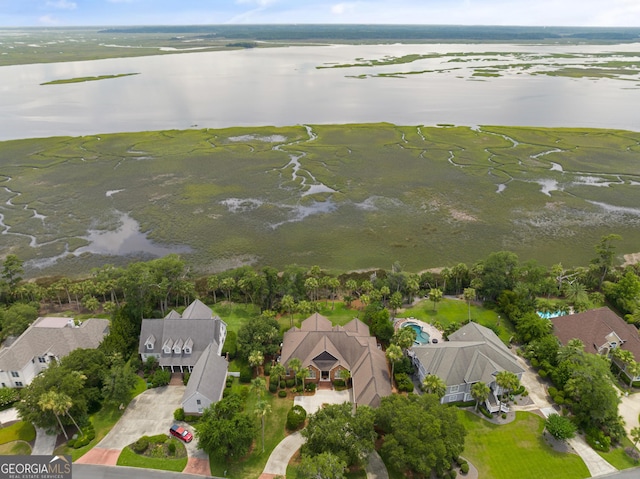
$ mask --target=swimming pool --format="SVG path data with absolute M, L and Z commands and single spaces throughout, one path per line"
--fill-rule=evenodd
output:
M 545 319 L 549 319 L 565 315 L 565 313 L 561 311 L 549 312 L 547 312 L 537 311 L 537 315 L 542 318 Z
M 414 344 L 419 345 L 430 344 L 430 337 L 428 333 L 424 331 L 420 325 L 415 323 L 408 322 L 401 327 L 407 327 L 413 329 L 416 333 L 416 339 Z

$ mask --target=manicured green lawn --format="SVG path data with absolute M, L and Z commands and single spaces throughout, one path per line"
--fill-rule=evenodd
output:
M 468 304 L 464 301 L 460 300 L 444 299 L 437 303 L 435 311 L 432 301 L 426 299 L 407 309 L 397 315 L 399 317 L 413 317 L 432 324 L 439 323 L 444 327 L 452 323 L 461 323 L 469 318 Z M 512 325 L 503 316 L 499 319 L 496 311 L 471 304 L 471 320 L 476 322 L 484 326 L 491 327 L 497 326 L 500 332 L 499 337 L 507 344 L 514 332 Z
M 271 453 L 276 446 L 286 435 L 285 430 L 286 416 L 293 405 L 293 398 L 280 398 L 266 391 L 264 397 L 269 403 L 272 411 L 266 416 L 265 431 L 265 453 L 262 452 L 262 443 L 260 422 L 256 417 L 256 432 L 253 447 L 248 456 L 238 461 L 227 462 L 225 458 L 210 456 L 211 475 L 221 477 L 236 477 L 240 478 L 251 477 L 258 477 L 264 468 Z M 257 400 L 256 395 L 248 392 L 245 411 L 252 415 Z M 248 388 L 248 386 L 239 384 L 235 378 L 232 390 L 242 395 Z
M 616 468 L 620 470 L 639 466 L 638 462 L 629 457 L 625 452 L 625 448 L 633 446 L 632 442 L 626 437 L 622 440 L 622 444 L 618 448 L 613 448 L 607 453 L 596 451 L 599 455 Z
M 0 456 L 5 455 L 31 455 L 32 449 L 28 442 L 21 441 L 12 441 L 5 444 L 0 445 Z
M 33 441 L 36 436 L 36 432 L 34 426 L 26 422 L 20 421 L 8 426 L 0 429 L 0 444 L 4 444 L 15 441 L 21 440 L 27 442 Z
M 258 307 L 250 304 L 246 305 L 245 304 L 233 303 L 230 304 L 226 302 L 220 302 L 213 305 L 208 305 L 227 325 L 228 330 L 233 331 L 237 333 L 241 326 L 247 322 L 252 318 L 259 316 L 260 312 Z
M 145 468 L 181 472 L 186 467 L 188 459 L 186 456 L 178 459 L 162 458 L 153 458 L 137 454 L 127 447 L 122 450 L 117 462 L 117 465 L 124 466 Z
M 488 422 L 467 411 L 459 411 L 459 417 L 468 432 L 463 455 L 478 469 L 480 477 L 496 479 L 530 479 L 549 478 L 578 479 L 590 477 L 589 470 L 578 455 L 557 452 L 545 443 L 542 435 L 544 420 L 538 416 L 527 412 L 516 412 L 516 421 L 503 425 L 496 425 Z

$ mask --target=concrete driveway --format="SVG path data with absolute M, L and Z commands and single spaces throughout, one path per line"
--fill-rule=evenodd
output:
M 313 414 L 325 404 L 341 404 L 345 402 L 353 403 L 351 395 L 352 389 L 342 390 L 344 391 L 326 390 L 316 390 L 315 395 L 305 396 L 294 396 L 294 405 L 299 405 L 303 407 L 308 414 Z
M 147 390 L 132 400 L 122 417 L 110 432 L 102 440 L 96 447 L 110 449 L 122 449 L 145 435 L 169 434 L 169 429 L 174 422 L 173 412 L 181 406 L 181 400 L 185 390 L 185 386 L 166 386 Z
M 631 430 L 632 429 L 639 426 L 640 402 L 640 392 L 626 396 L 623 394 L 621 398 L 621 403 L 619 406 L 619 412 L 625 421 L 625 429 L 629 435 Z

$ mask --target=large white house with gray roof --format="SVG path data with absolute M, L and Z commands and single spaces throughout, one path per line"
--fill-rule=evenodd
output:
M 226 323 L 213 314 L 212 310 L 199 300 L 195 300 L 180 314 L 173 310 L 163 319 L 143 319 L 139 345 L 139 351 L 142 361 L 146 361 L 150 356 L 156 358 L 160 367 L 172 372 L 191 373 L 182 402 L 186 414 L 198 414 L 211 404 L 220 400 L 224 389 L 228 365 L 226 359 L 220 356 L 227 332 Z
M 12 342 L 6 342 L 0 351 L 0 387 L 20 388 L 29 385 L 35 376 L 48 367 L 52 361 L 58 361 L 76 349 L 96 349 L 109 331 L 109 320 L 93 318 L 77 323 L 72 318 L 60 317 L 40 317 L 31 326 Z
M 417 369 L 420 382 L 428 375 L 436 375 L 446 383 L 447 387 L 442 403 L 473 400 L 470 389 L 474 383 L 482 382 L 489 386 L 491 393 L 486 405 L 491 412 L 498 412 L 499 403 L 497 397 L 501 392 L 495 381 L 496 375 L 502 371 L 511 371 L 521 380 L 524 370 L 518 363 L 515 357 L 493 331 L 474 322 L 470 322 L 449 336 L 449 341 L 412 347 L 409 353 Z M 502 410 L 506 412 L 508 408 L 503 403 Z

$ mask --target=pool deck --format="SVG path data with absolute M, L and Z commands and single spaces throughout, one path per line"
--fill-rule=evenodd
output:
M 394 321 L 394 327 L 396 330 L 402 327 L 408 323 L 413 323 L 418 325 L 428 334 L 431 339 L 437 339 L 439 343 L 443 341 L 442 331 L 440 331 L 430 324 L 418 319 L 414 318 L 396 318 Z

